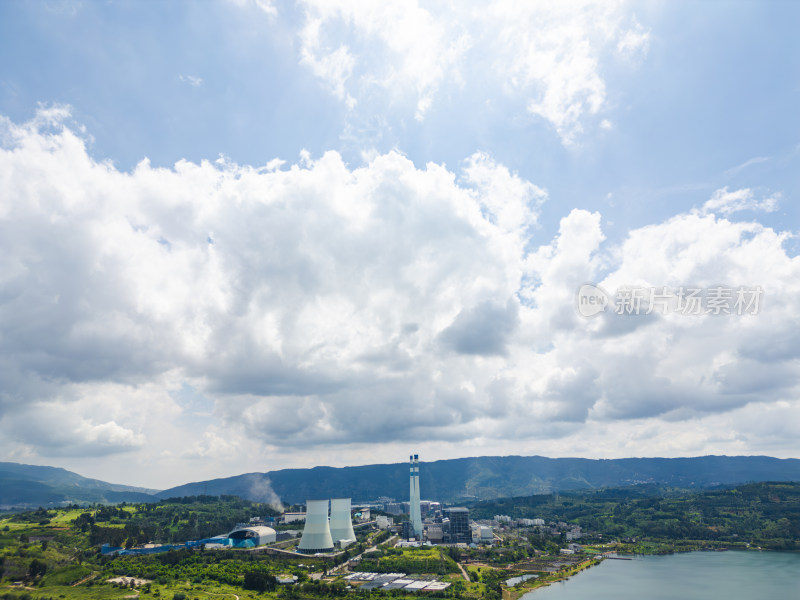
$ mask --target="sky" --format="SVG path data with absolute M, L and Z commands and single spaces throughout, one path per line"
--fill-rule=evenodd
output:
M 425 461 L 480 455 L 532 455 L 601 458 L 722 454 L 800 457 L 800 209 L 800 45 L 796 33 L 800 4 L 786 1 L 610 2 L 227 0 L 157 2 L 9 1 L 0 3 L 0 460 L 65 467 L 88 477 L 158 489 L 205 479 L 286 468 L 402 462 L 412 452 Z

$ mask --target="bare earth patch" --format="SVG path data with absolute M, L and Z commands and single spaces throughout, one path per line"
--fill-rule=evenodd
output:
M 128 586 L 132 584 L 135 586 L 139 586 L 147 584 L 152 582 L 152 580 L 149 580 L 131 577 L 115 577 L 117 578 L 108 579 L 107 582 L 112 583 L 122 584 Z

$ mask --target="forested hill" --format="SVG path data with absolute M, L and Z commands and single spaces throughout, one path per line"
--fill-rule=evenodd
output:
M 467 458 L 421 463 L 420 474 L 422 498 L 450 502 L 458 502 L 547 493 L 555 491 L 593 489 L 644 484 L 651 484 L 685 488 L 701 488 L 761 481 L 800 481 L 800 459 L 712 456 L 688 458 L 634 458 L 613 460 L 508 456 Z M 288 469 L 242 475 L 181 485 L 161 492 L 89 479 L 63 469 L 0 462 L 0 508 L 12 506 L 50 506 L 68 503 L 98 502 L 103 503 L 154 501 L 160 498 L 195 495 L 233 495 L 259 502 L 293 504 L 312 498 L 350 497 L 357 501 L 387 496 L 402 500 L 408 497 L 408 463 L 382 464 L 351 467 L 318 467 L 307 469 Z
M 71 503 L 82 503 L 153 502 L 159 500 L 150 494 L 156 491 L 131 486 L 114 484 L 94 479 L 90 479 L 61 468 L 5 462 L 0 462 L 0 508 L 50 506 Z
M 761 482 L 741 485 L 721 490 L 659 490 L 654 488 L 643 494 L 639 487 L 590 491 L 572 491 L 558 494 L 496 499 L 470 504 L 470 516 L 477 519 L 491 519 L 495 515 L 507 515 L 512 518 L 541 518 L 548 522 L 563 521 L 579 525 L 590 535 L 601 534 L 606 540 L 644 537 L 665 540 L 710 540 L 737 543 L 749 542 L 754 545 L 778 549 L 800 549 L 800 483 L 778 482 Z
M 651 458 L 597 459 L 506 456 L 466 458 L 420 463 L 420 485 L 423 498 L 451 502 L 539 494 L 556 491 L 603 488 L 649 483 L 684 488 L 702 488 L 758 481 L 800 481 L 800 459 L 780 459 L 760 456 L 744 457 L 709 456 L 686 458 Z M 408 497 L 408 463 L 397 463 L 338 468 L 330 467 L 280 470 L 191 483 L 166 490 L 158 494 L 161 498 L 200 494 L 231 494 L 256 501 L 271 502 L 278 498 L 285 503 L 303 502 L 310 498 L 352 497 L 355 501 L 387 496 L 402 500 Z

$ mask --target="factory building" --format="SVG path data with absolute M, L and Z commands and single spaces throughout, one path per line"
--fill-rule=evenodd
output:
M 390 528 L 393 524 L 393 518 L 381 515 L 377 515 L 376 518 L 376 525 L 379 529 L 384 530 Z
M 228 533 L 227 538 L 231 540 L 233 547 L 254 547 L 276 542 L 276 531 L 270 527 L 262 526 L 240 526 Z
M 399 515 L 409 512 L 405 510 L 404 503 L 393 502 L 389 502 L 384 504 L 383 510 L 388 513 L 394 515 Z
M 293 522 L 304 521 L 307 515 L 303 512 L 287 512 L 282 515 L 282 524 L 288 524 Z
M 466 543 L 468 544 L 472 542 L 472 534 L 470 526 L 469 509 L 462 507 L 452 507 L 444 509 L 443 514 L 449 521 L 449 543 Z
M 437 524 L 428 524 L 426 527 L 426 539 L 433 544 L 439 544 L 443 543 L 444 539 L 444 531 L 441 523 Z
M 421 512 L 422 517 L 434 517 L 441 512 L 441 504 L 438 502 L 427 500 L 421 500 L 420 504 Z
M 476 544 L 492 544 L 494 541 L 494 535 L 491 527 L 482 525 L 477 525 L 472 528 L 472 542 Z

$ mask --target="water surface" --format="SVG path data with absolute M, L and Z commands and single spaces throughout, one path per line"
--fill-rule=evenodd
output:
M 511 578 L 505 581 L 505 585 L 509 586 L 513 586 L 524 581 L 535 578 L 540 576 L 536 574 L 526 574 Z
M 532 591 L 521 597 L 527 600 L 570 600 L 591 598 L 595 600 L 649 600 L 702 599 L 749 600 L 757 598 L 782 599 L 800 599 L 800 553 L 745 551 L 727 551 L 723 552 L 695 552 L 670 555 L 637 557 L 632 560 L 606 560 L 599 565 L 588 569 L 565 581 Z

